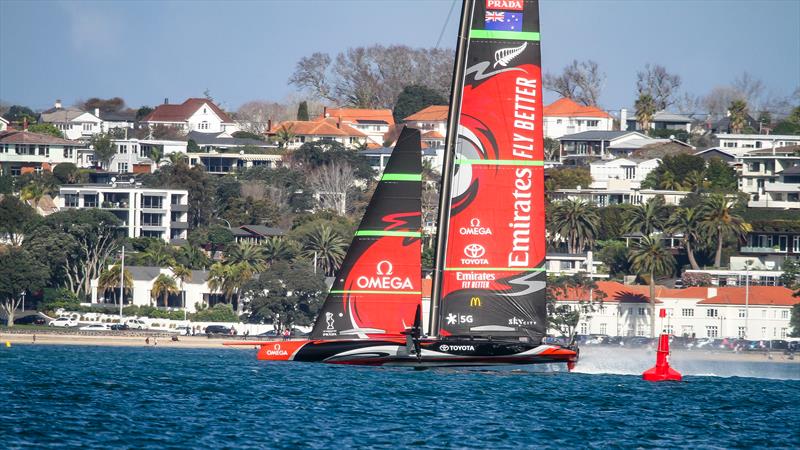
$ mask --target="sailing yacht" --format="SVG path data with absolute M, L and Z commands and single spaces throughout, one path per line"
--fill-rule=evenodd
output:
M 422 179 L 420 130 L 403 129 L 341 267 L 316 320 L 308 341 L 235 342 L 228 345 L 258 345 L 258 359 L 321 362 L 340 364 L 413 366 L 418 367 L 564 363 L 572 369 L 578 359 L 578 348 L 544 344 L 547 328 L 545 297 L 545 243 L 542 105 L 538 0 L 473 1 L 467 0 L 463 6 L 456 57 L 437 224 L 436 259 L 430 303 L 423 304 L 421 270 L 421 187 Z

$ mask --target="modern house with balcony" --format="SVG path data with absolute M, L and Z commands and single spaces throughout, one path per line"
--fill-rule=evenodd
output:
M 800 145 L 800 136 L 796 135 L 776 135 L 754 134 L 735 134 L 721 133 L 714 136 L 716 146 L 730 152 L 750 151 L 751 150 L 776 148 Z
M 756 207 L 790 209 L 800 209 L 800 146 L 795 145 L 790 147 L 754 150 L 737 159 L 741 162 L 741 171 L 739 175 L 739 190 L 750 195 L 748 207 Z
M 82 168 L 88 162 L 91 150 L 87 149 L 79 142 L 55 137 L 50 135 L 23 131 L 5 131 L 0 133 L 0 173 L 17 176 L 26 173 L 40 173 L 44 171 L 51 171 L 57 164 L 70 162 Z
M 122 226 L 126 229 L 128 237 L 148 237 L 160 239 L 169 242 L 181 242 L 187 238 L 188 222 L 188 191 L 181 189 L 166 189 L 146 188 L 135 182 L 113 182 L 109 184 L 63 185 L 55 202 L 61 208 L 97 208 L 111 212 L 122 221 Z
M 656 139 L 652 139 L 641 133 L 633 131 L 585 131 L 577 133 L 565 135 L 559 138 L 560 146 L 560 157 L 563 164 L 580 165 L 586 165 L 595 160 L 612 157 L 612 153 L 609 147 L 618 146 L 628 141 L 636 140 L 635 149 L 647 144 L 660 142 Z M 625 151 L 618 156 L 627 156 L 630 146 L 623 146 Z
M 238 153 L 220 153 L 213 151 L 209 153 L 187 153 L 190 168 L 201 164 L 209 174 L 222 175 L 235 173 L 249 168 L 256 167 L 276 168 L 282 166 L 283 162 L 282 156 L 278 154 L 246 153 L 242 152 Z

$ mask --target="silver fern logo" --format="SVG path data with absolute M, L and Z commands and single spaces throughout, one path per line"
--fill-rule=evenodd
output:
M 496 61 L 492 67 L 495 68 L 499 65 L 505 67 L 516 57 L 524 51 L 528 44 L 529 43 L 525 42 L 521 46 L 501 49 L 496 51 L 494 56 Z

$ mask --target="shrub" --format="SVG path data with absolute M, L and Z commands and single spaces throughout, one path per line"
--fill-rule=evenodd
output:
M 202 310 L 190 315 L 190 319 L 193 321 L 208 322 L 238 322 L 239 319 L 233 310 L 232 306 L 227 304 L 218 304 L 211 308 Z

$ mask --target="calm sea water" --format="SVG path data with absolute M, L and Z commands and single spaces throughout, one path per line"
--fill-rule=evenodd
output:
M 800 380 L 739 377 L 687 376 L 684 383 L 648 383 L 633 375 L 507 371 L 377 369 L 310 364 L 257 362 L 252 351 L 38 346 L 0 347 L 0 447 L 7 448 L 292 448 L 333 449 L 351 447 L 388 448 L 531 448 L 584 447 L 799 448 Z M 800 366 L 783 364 L 775 370 L 792 378 Z

